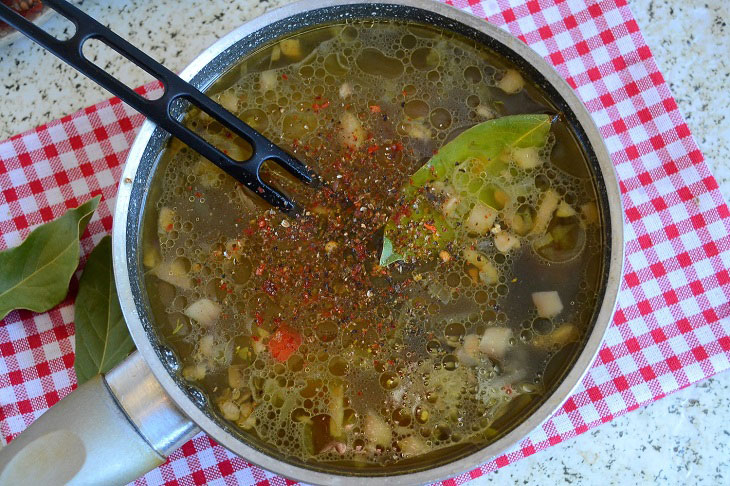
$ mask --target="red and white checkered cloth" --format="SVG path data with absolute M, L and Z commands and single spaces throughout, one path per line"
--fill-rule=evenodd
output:
M 630 12 L 625 0 L 456 0 L 454 4 L 518 36 L 555 66 L 587 105 L 608 145 L 618 175 L 625 209 L 626 260 L 618 307 L 596 362 L 572 396 L 554 416 L 513 449 L 474 470 L 443 482 L 451 485 L 463 483 L 571 437 L 701 379 L 730 368 L 730 213 Z M 60 216 L 66 210 L 99 193 L 104 197 L 82 241 L 84 255 L 110 230 L 116 188 L 126 153 L 143 118 L 114 98 L 0 143 L 0 249 L 18 245 L 32 227 Z M 0 436 L 9 441 L 75 387 L 73 367 L 73 287 L 66 301 L 47 314 L 13 311 L 0 324 Z M 172 455 L 167 463 L 137 481 L 138 485 L 217 484 L 281 484 L 290 482 L 246 463 L 201 434 Z

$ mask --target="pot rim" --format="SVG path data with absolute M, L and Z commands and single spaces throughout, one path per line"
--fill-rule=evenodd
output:
M 138 170 L 153 136 L 160 131 L 151 121 L 145 121 L 130 150 L 119 187 L 113 223 L 113 263 L 117 289 L 126 323 L 138 349 L 165 390 L 181 410 L 202 429 L 219 443 L 248 461 L 272 472 L 307 483 L 339 485 L 360 484 L 393 486 L 425 483 L 467 472 L 516 444 L 550 417 L 568 397 L 587 371 L 597 352 L 613 314 L 623 268 L 623 212 L 617 180 L 609 154 L 597 128 L 586 108 L 566 81 L 543 59 L 527 45 L 484 20 L 445 4 L 412 0 L 303 0 L 273 10 L 247 22 L 213 44 L 192 61 L 179 76 L 189 82 L 226 50 L 246 37 L 273 23 L 310 11 L 352 5 L 382 6 L 387 5 L 406 7 L 445 17 L 487 35 L 513 52 L 534 68 L 550 83 L 571 109 L 583 130 L 598 162 L 608 205 L 609 218 L 605 223 L 610 225 L 610 255 L 606 262 L 608 276 L 602 301 L 593 329 L 572 367 L 560 384 L 542 404 L 507 434 L 477 451 L 454 461 L 431 469 L 389 476 L 348 476 L 313 470 L 285 462 L 254 448 L 232 435 L 202 411 L 191 397 L 171 376 L 143 325 L 132 290 L 130 277 L 131 265 L 138 265 L 130 256 L 130 248 L 137 243 L 129 241 L 128 227 L 141 224 L 129 209 L 131 204 L 142 204 L 131 199 L 133 186 L 149 183 L 138 179 Z

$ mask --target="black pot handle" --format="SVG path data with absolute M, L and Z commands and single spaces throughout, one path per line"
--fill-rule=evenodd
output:
M 259 175 L 259 169 L 265 161 L 272 160 L 305 183 L 315 183 L 315 174 L 299 161 L 191 85 L 75 6 L 64 0 L 44 0 L 44 4 L 50 7 L 73 23 L 76 28 L 75 34 L 68 40 L 58 40 L 10 8 L 0 2 L 0 19 L 25 35 L 103 87 L 226 172 L 272 205 L 284 211 L 290 212 L 297 209 L 295 203 L 284 194 L 266 184 Z M 82 50 L 85 42 L 90 39 L 96 39 L 102 42 L 161 82 L 165 93 L 158 99 L 148 100 L 84 57 Z M 174 104 L 178 99 L 187 101 L 216 120 L 232 132 L 247 141 L 253 149 L 252 157 L 243 162 L 236 161 L 186 127 L 171 114 Z

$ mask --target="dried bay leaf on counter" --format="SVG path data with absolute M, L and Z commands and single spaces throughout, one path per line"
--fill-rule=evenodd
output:
M 482 122 L 468 129 L 440 148 L 432 158 L 412 175 L 402 190 L 403 196 L 385 226 L 383 250 L 381 254 L 380 265 L 385 266 L 400 260 L 426 258 L 442 249 L 457 237 L 452 225 L 428 196 L 428 187 L 436 183 L 452 183 L 458 174 L 462 185 L 468 186 L 482 177 L 482 173 L 473 173 L 459 169 L 465 162 L 477 160 L 484 167 L 483 172 L 487 177 L 494 177 L 509 166 L 502 159 L 513 149 L 544 146 L 551 128 L 551 119 L 548 115 L 537 114 L 533 115 L 512 115 Z M 463 204 L 473 204 L 477 201 L 488 206 L 494 205 L 492 187 L 487 187 L 472 196 L 464 197 Z
M 106 236 L 99 243 L 90 255 L 79 283 L 79 289 L 75 304 L 76 352 L 74 367 L 79 385 L 98 374 L 107 372 L 126 357 L 135 348 L 122 315 L 114 279 L 112 260 L 111 237 Z
M 80 245 L 79 240 L 98 205 L 101 196 L 97 196 L 76 208 L 68 211 L 58 219 L 35 228 L 19 246 L 0 252 L 0 320 L 14 309 L 25 309 L 37 312 L 44 312 L 58 305 L 67 295 L 70 280 L 78 265 L 80 253 Z

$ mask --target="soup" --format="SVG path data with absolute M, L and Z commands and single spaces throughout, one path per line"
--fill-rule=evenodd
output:
M 181 360 L 180 378 L 202 391 L 219 420 L 243 439 L 292 463 L 372 474 L 432 466 L 477 450 L 508 432 L 547 397 L 569 367 L 592 323 L 602 269 L 602 241 L 595 189 L 582 148 L 545 94 L 509 62 L 471 40 L 422 25 L 381 20 L 361 21 L 304 31 L 258 50 L 220 80 L 211 92 L 218 102 L 311 167 L 325 182 L 320 188 L 304 187 L 271 163 L 263 167 L 264 179 L 293 197 L 304 209 L 294 218 L 274 210 L 212 164 L 174 140 L 163 155 L 148 197 L 142 256 L 148 296 L 159 333 Z M 192 109 L 185 123 L 239 161 L 248 159 L 250 148 L 205 114 Z

